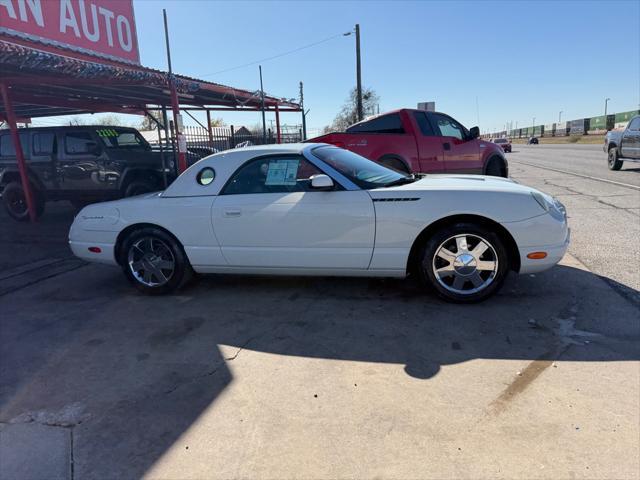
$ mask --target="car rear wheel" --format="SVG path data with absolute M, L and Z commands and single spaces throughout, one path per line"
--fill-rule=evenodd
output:
M 485 175 L 491 176 L 504 177 L 504 169 L 501 160 L 494 158 L 489 160 L 486 168 Z
M 188 282 L 192 274 L 192 269 L 181 245 L 171 236 L 164 231 L 156 228 L 145 228 L 135 231 L 128 236 L 123 244 L 120 256 L 120 262 L 126 276 L 134 285 L 137 289 L 146 294 L 166 294 L 176 290 Z
M 411 172 L 410 170 L 404 162 L 398 158 L 394 157 L 383 157 L 379 159 L 379 163 L 385 166 L 404 174 L 410 174 Z
M 29 219 L 26 197 L 22 184 L 18 182 L 10 182 L 5 187 L 2 193 L 3 201 L 6 211 L 14 220 L 21 221 L 28 221 Z M 45 203 L 41 193 L 39 192 L 31 185 L 35 203 L 36 217 L 37 219 L 44 213 Z
M 623 160 L 619 160 L 617 150 L 616 148 L 610 148 L 608 152 L 608 168 L 615 171 L 620 170 L 623 164 Z
M 507 251 L 499 236 L 483 226 L 471 223 L 460 223 L 444 228 L 430 237 L 423 246 L 420 258 L 419 272 L 422 282 L 432 288 L 439 296 L 448 301 L 458 303 L 472 303 L 484 300 L 498 291 L 507 275 L 509 268 L 509 261 Z

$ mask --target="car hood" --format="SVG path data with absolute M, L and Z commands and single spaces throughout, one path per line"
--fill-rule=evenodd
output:
M 499 222 L 508 222 L 524 220 L 547 213 L 533 196 L 542 196 L 549 204 L 553 203 L 553 198 L 532 188 L 501 177 L 474 175 L 436 175 L 427 175 L 414 183 L 391 187 L 369 190 L 370 197 L 384 210 L 390 208 L 395 211 L 411 209 L 416 215 L 420 212 L 444 207 L 448 215 L 463 214 L 475 214 L 484 216 Z
M 409 184 L 371 190 L 372 193 L 377 192 L 386 192 L 395 191 L 404 192 L 432 190 L 452 190 L 475 191 L 501 191 L 530 193 L 534 189 L 517 183 L 510 179 L 492 176 L 474 175 L 446 174 L 429 174 L 417 181 Z

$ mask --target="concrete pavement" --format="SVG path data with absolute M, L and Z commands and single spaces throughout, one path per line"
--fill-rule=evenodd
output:
M 510 157 L 515 178 L 560 196 L 569 209 L 573 236 L 572 254 L 551 271 L 536 275 L 510 276 L 499 296 L 477 306 L 448 305 L 421 291 L 413 281 L 352 279 L 209 276 L 171 297 L 148 298 L 135 293 L 116 268 L 90 265 L 13 287 L 0 296 L 0 466 L 3 478 L 41 479 L 44 470 L 75 479 L 334 478 L 528 478 L 640 478 L 640 318 L 633 269 L 607 267 L 616 252 L 604 253 L 605 239 L 637 243 L 634 196 L 567 176 L 517 164 L 519 152 Z

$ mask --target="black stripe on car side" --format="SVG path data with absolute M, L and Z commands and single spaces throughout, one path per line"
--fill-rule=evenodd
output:
M 374 198 L 373 201 L 376 202 L 401 202 L 416 201 L 420 200 L 420 198 Z

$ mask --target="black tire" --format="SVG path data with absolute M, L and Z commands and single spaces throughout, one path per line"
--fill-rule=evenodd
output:
M 491 176 L 504 177 L 504 171 L 503 164 L 502 160 L 495 158 L 491 158 L 488 162 L 487 166 L 485 170 L 485 175 Z
M 623 164 L 623 161 L 619 159 L 618 155 L 617 148 L 614 147 L 609 149 L 608 154 L 608 166 L 609 170 L 615 171 L 620 170 Z
M 6 211 L 15 221 L 29 221 L 29 216 L 25 194 L 21 183 L 13 181 L 7 184 L 3 190 L 2 195 Z M 31 187 L 35 203 L 36 214 L 36 218 L 41 217 L 44 212 L 45 206 L 45 202 L 42 194 L 31 184 Z
M 497 292 L 501 287 L 509 271 L 509 258 L 507 250 L 499 236 L 489 229 L 479 224 L 465 222 L 447 226 L 429 237 L 420 250 L 417 268 L 421 282 L 427 287 L 433 290 L 444 300 L 455 303 L 475 303 L 485 300 Z M 463 265 L 459 260 L 464 253 L 457 249 L 453 251 L 449 245 L 455 236 L 464 236 L 469 254 L 482 241 L 490 246 L 477 258 L 487 264 L 492 262 L 496 262 L 494 271 L 480 271 L 475 269 L 476 261 L 470 266 Z M 443 248 L 454 254 L 457 266 L 437 255 Z M 446 269 L 449 265 L 454 273 L 448 276 L 436 274 L 435 269 Z M 481 286 L 476 287 L 472 280 L 477 272 L 482 282 Z M 453 283 L 457 278 L 462 278 L 462 286 L 457 289 Z M 462 289 L 467 293 L 460 293 Z
M 131 181 L 127 186 L 124 191 L 124 197 L 129 197 L 143 194 L 153 192 L 158 190 L 156 183 L 151 180 L 142 179 Z
M 377 162 L 387 167 L 395 170 L 401 173 L 408 175 L 412 173 L 405 163 L 401 159 L 394 157 L 383 157 Z
M 128 280 L 140 291 L 145 294 L 154 295 L 168 294 L 175 291 L 188 283 L 192 277 L 193 271 L 188 259 L 181 245 L 171 235 L 158 228 L 149 227 L 136 230 L 129 234 L 123 242 L 119 255 L 119 261 Z M 156 258 L 144 257 L 143 250 L 140 250 L 140 246 L 149 245 L 148 240 L 152 240 L 151 250 Z M 155 262 L 172 261 L 173 265 L 170 275 L 168 267 L 166 268 Z M 166 277 L 166 281 L 162 281 L 154 272 L 162 269 L 162 275 Z M 149 265 L 149 272 L 144 270 L 144 265 Z M 136 270 L 136 264 L 143 266 L 140 270 Z M 155 277 L 157 285 L 151 285 Z

